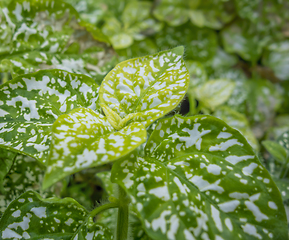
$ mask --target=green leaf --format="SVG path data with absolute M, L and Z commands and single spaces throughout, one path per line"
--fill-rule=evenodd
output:
M 177 106 L 183 98 L 188 87 L 189 81 L 189 73 L 182 59 L 183 47 L 178 47 L 171 50 L 161 52 L 157 54 L 128 60 L 120 63 L 106 76 L 101 85 L 100 90 L 100 102 L 110 108 L 121 117 L 124 124 L 130 121 L 135 121 L 143 123 L 146 127 L 159 118 L 163 116 Z
M 36 239 L 42 239 L 46 238 L 55 239 L 82 239 L 90 237 L 89 239 L 97 240 L 104 239 L 112 239 L 110 234 L 108 233 L 108 229 L 100 225 L 93 226 L 93 222 L 91 218 L 87 219 L 88 212 L 74 200 L 70 198 L 61 199 L 53 198 L 44 199 L 40 197 L 40 195 L 31 191 L 28 191 L 12 202 L 7 209 L 0 221 L 1 239 L 29 239 L 27 238 Z M 100 236 L 102 231 L 104 236 Z
M 121 16 L 120 15 L 120 20 L 118 20 L 119 16 L 108 16 L 105 18 L 105 22 L 102 28 L 103 33 L 107 35 L 113 45 L 114 49 L 123 49 L 128 47 L 132 45 L 135 40 L 143 40 L 147 35 L 151 35 L 157 32 L 162 28 L 162 24 L 158 22 L 150 16 L 150 12 L 152 5 L 152 3 L 148 1 L 131 1 L 126 4 Z
M 255 155 L 251 147 L 240 133 L 230 127 L 222 121 L 213 117 L 204 115 L 193 117 L 186 117 L 177 116 L 159 121 L 145 147 L 145 156 L 134 154 L 115 163 L 112 170 L 112 181 L 121 185 L 131 197 L 133 206 L 148 235 L 154 239 L 286 239 L 288 234 L 285 211 L 280 194 L 270 175 Z
M 14 160 L 17 154 L 7 150 L 3 149 L 0 148 L 0 193 L 3 192 L 3 181 L 5 177 L 10 170 L 14 162 Z
M 45 189 L 68 175 L 78 172 L 81 170 L 106 164 L 115 160 L 131 152 L 141 144 L 146 141 L 146 129 L 141 123 L 132 123 L 115 133 L 114 130 L 107 120 L 104 116 L 90 109 L 80 108 L 72 111 L 68 114 L 64 114 L 57 119 L 53 125 L 52 129 L 53 135 L 50 150 L 50 156 L 47 163 L 47 169 L 43 183 L 43 189 Z
M 46 1 L 34 0 L 28 2 L 24 0 L 13 0 L 7 7 L 3 9 L 4 14 L 1 21 L 2 27 L 0 31 L 0 70 L 11 73 L 13 77 L 23 74 L 34 72 L 41 69 L 49 69 L 56 68 L 66 70 L 70 72 L 84 74 L 98 79 L 103 77 L 111 67 L 106 65 L 112 64 L 114 52 L 105 47 L 107 41 L 99 29 L 80 20 L 77 12 L 68 4 L 62 1 Z
M 176 27 L 168 27 L 164 28 L 161 32 L 156 35 L 156 43 L 158 47 L 163 49 L 167 49 L 171 48 L 175 46 L 182 45 L 186 46 L 186 53 L 185 51 L 186 60 L 192 60 L 196 61 L 205 62 L 212 58 L 215 54 L 217 49 L 217 37 L 216 32 L 210 29 L 204 28 L 203 29 L 196 27 L 189 23 Z
M 53 196 L 53 189 L 50 188 L 42 192 L 41 186 L 43 179 L 45 168 L 39 161 L 28 156 L 18 154 L 15 158 L 13 165 L 10 169 L 8 174 L 5 177 L 3 181 L 3 189 L 2 196 L 0 193 L 0 212 L 4 212 L 7 207 L 11 201 L 17 198 L 26 191 L 31 190 L 35 191 L 39 193 L 44 197 L 48 197 Z
M 238 112 L 231 108 L 226 106 L 220 106 L 222 107 L 217 108 L 213 115 L 217 117 L 226 122 L 229 126 L 234 128 L 241 132 L 256 152 L 259 150 L 259 144 L 250 127 L 248 120 L 245 115 L 239 112 Z
M 206 1 L 199 1 L 200 3 L 197 9 L 189 11 L 189 15 L 191 22 L 195 25 L 199 27 L 207 27 L 215 29 L 221 29 L 223 26 L 225 24 L 232 20 L 235 14 L 232 10 L 233 5 L 229 2 L 225 2 L 221 0 L 208 0 Z
M 98 96 L 98 85 L 90 78 L 84 75 L 74 74 L 59 70 L 43 70 L 35 73 L 20 76 L 0 86 L 0 145 L 5 148 L 33 157 L 45 163 L 47 159 L 48 155 L 51 138 L 51 127 L 55 120 L 61 115 L 67 113 L 76 108 L 81 107 L 85 107 L 97 110 L 96 103 Z
M 158 20 L 162 21 L 166 21 L 169 25 L 174 26 L 178 26 L 183 24 L 188 21 L 189 17 L 189 10 L 194 8 L 198 6 L 198 1 L 191 1 L 173 0 L 175 1 L 169 0 L 163 0 L 157 2 L 157 6 L 153 9 L 153 14 Z
M 273 158 L 282 163 L 286 163 L 287 153 L 283 146 L 282 146 L 278 143 L 274 141 L 266 140 L 267 141 L 262 141 L 263 146 L 264 146 L 269 153 L 273 156 Z
M 271 36 L 267 34 L 261 32 L 256 29 L 255 25 L 243 20 L 241 21 L 237 21 L 224 28 L 221 33 L 221 35 L 225 51 L 229 53 L 235 53 L 245 60 L 250 61 L 254 64 L 256 64 L 260 57 L 263 49 L 269 42 L 271 40 Z
M 284 132 L 278 137 L 277 142 L 284 148 L 287 153 L 287 157 L 289 154 L 289 131 L 285 131 L 287 132 Z
M 289 183 L 288 179 L 282 179 L 275 177 L 273 177 L 274 181 L 278 188 L 281 194 L 283 201 L 285 201 L 289 200 Z
M 264 55 L 262 59 L 262 63 L 266 66 L 273 70 L 276 77 L 282 80 L 289 80 L 289 51 L 289 40 L 281 42 L 274 43 L 268 46 L 268 49 L 266 50 Z
M 217 80 L 212 80 L 208 81 L 203 84 L 196 87 L 194 91 L 197 99 L 199 100 L 201 105 L 206 108 L 208 108 L 214 111 L 216 107 L 217 107 L 225 103 L 229 98 L 233 91 L 235 87 L 235 83 L 232 81 L 228 79 L 219 79 Z

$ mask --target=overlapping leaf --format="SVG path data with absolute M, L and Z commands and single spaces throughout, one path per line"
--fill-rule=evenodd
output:
M 6 175 L 10 170 L 14 162 L 14 160 L 17 154 L 7 150 L 3 149 L 0 148 L 0 194 L 3 190 L 3 180 Z
M 151 35 L 158 31 L 162 28 L 162 24 L 158 22 L 150 16 L 150 10 L 152 6 L 152 3 L 148 1 L 131 1 L 126 4 L 120 17 L 121 21 L 117 20 L 119 16 L 113 16 L 107 17 L 105 23 L 102 28 L 103 33 L 107 35 L 115 50 L 116 49 L 123 49 L 128 47 L 132 45 L 135 40 L 140 40 L 144 39 L 147 35 Z
M 3 213 L 11 201 L 15 200 L 17 198 L 26 191 L 31 190 L 35 191 L 41 194 L 42 197 L 48 197 L 53 196 L 53 188 L 50 188 L 44 191 L 41 190 L 41 187 L 45 170 L 45 167 L 35 159 L 28 156 L 18 154 L 15 158 L 14 162 L 8 173 L 5 177 L 3 181 L 3 191 L 0 195 L 0 216 L 2 212 Z M 5 151 L 2 148 L 1 151 Z
M 146 131 L 144 126 L 139 123 L 132 123 L 115 133 L 113 128 L 104 116 L 90 109 L 80 108 L 72 111 L 68 114 L 60 116 L 53 125 L 52 129 L 53 135 L 52 139 L 50 156 L 47 164 L 48 168 L 44 178 L 43 188 L 46 188 L 66 176 L 84 169 L 101 165 L 108 163 L 127 154 L 132 151 L 141 144 L 146 141 Z
M 12 202 L 7 209 L 1 219 L 0 224 L 1 239 L 26 239 L 30 238 L 37 239 L 44 238 L 59 239 L 84 239 L 84 238 L 93 240 L 108 239 L 112 239 L 108 229 L 102 226 L 91 226 L 93 222 L 91 219 L 87 219 L 87 211 L 74 200 L 70 198 L 60 199 L 55 198 L 43 199 L 38 194 L 31 191 L 28 191 Z
M 115 112 L 121 119 L 124 124 L 130 120 L 140 122 L 147 126 L 173 109 L 178 105 L 184 96 L 189 84 L 189 74 L 182 59 L 183 47 L 178 47 L 171 50 L 165 51 L 154 55 L 128 60 L 119 64 L 106 76 L 101 85 L 100 90 L 100 102 Z M 114 113 L 108 113 L 112 116 Z
M 73 7 L 62 1 L 18 0 L 13 0 L 8 6 L 2 9 L 3 14 L 0 20 L 1 24 L 0 37 L 1 48 L 0 49 L 0 70 L 11 73 L 14 77 L 20 74 L 24 74 L 36 71 L 42 69 L 50 69 L 57 68 L 76 73 L 80 73 L 98 78 L 102 78 L 111 67 L 114 53 L 106 46 L 107 38 L 97 28 L 88 24 L 80 20 L 78 14 Z
M 122 186 L 132 197 L 132 203 L 148 234 L 154 239 L 287 239 L 287 230 L 286 217 L 280 194 L 270 175 L 258 160 L 250 146 L 245 139 L 238 131 L 231 128 L 222 121 L 210 116 L 199 116 L 186 118 L 179 116 L 159 121 L 145 148 L 145 156 L 140 156 L 136 154 L 115 163 L 112 172 L 112 180 Z
M 43 70 L 35 73 L 20 76 L 0 86 L 0 145 L 5 148 L 21 153 L 26 154 L 44 162 L 45 162 L 48 156 L 50 140 L 51 140 L 51 128 L 54 121 L 61 115 L 69 112 L 75 108 L 82 107 L 90 108 L 96 111 L 96 102 L 98 98 L 98 85 L 90 78 L 84 75 L 74 74 L 59 70 Z

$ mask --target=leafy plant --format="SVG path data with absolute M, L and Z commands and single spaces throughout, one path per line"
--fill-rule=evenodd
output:
M 19 0 L 0 1 L 0 145 L 0 239 L 132 239 L 141 240 L 164 239 L 217 239 L 288 239 L 287 219 L 289 215 L 289 150 L 288 48 L 288 1 L 279 0 L 237 1 L 135 0 Z
M 147 235 L 152 238 L 170 239 L 219 238 L 227 239 L 232 238 L 285 238 L 287 234 L 285 214 L 280 194 L 270 175 L 260 162 L 243 136 L 223 122 L 211 116 L 184 117 L 177 115 L 170 117 L 164 117 L 180 103 L 188 88 L 189 82 L 189 73 L 182 58 L 183 46 L 156 54 L 119 63 L 103 80 L 100 87 L 87 76 L 74 74 L 61 70 L 42 70 L 35 73 L 19 76 L 1 86 L 1 146 L 7 149 L 31 156 L 37 159 L 46 169 L 42 187 L 45 189 L 66 177 L 81 170 L 113 163 L 111 181 L 117 184 L 118 188 L 107 201 L 90 212 L 70 198 L 60 199 L 55 197 L 43 199 L 36 193 L 27 191 L 21 195 L 10 204 L 4 213 L 0 223 L 3 239 L 40 237 L 81 239 L 86 236 L 92 239 L 110 239 L 112 235 L 109 230 L 93 220 L 94 216 L 107 209 L 118 208 L 116 239 L 127 239 L 130 211 L 135 213 Z M 148 140 L 146 129 L 156 121 Z

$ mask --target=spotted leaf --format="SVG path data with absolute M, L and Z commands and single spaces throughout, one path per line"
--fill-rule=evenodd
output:
M 103 165 L 123 156 L 132 151 L 141 144 L 146 141 L 146 129 L 141 123 L 132 123 L 125 127 L 119 131 L 115 132 L 113 128 L 104 116 L 90 109 L 82 108 L 72 110 L 69 114 L 61 115 L 53 125 L 52 129 L 53 135 L 52 139 L 50 156 L 47 164 L 48 168 L 44 178 L 43 187 L 44 189 L 61 179 L 71 174 L 87 168 Z
M 15 158 L 17 154 L 7 150 L 3 149 L 0 148 L 0 193 L 3 192 L 3 180 L 4 178 L 11 168 L 13 164 Z
M 3 191 L 0 195 L 0 214 L 4 212 L 8 205 L 26 191 L 31 190 L 35 191 L 41 194 L 42 197 L 49 197 L 54 196 L 53 190 L 55 189 L 51 188 L 47 189 L 44 192 L 41 188 L 42 183 L 45 170 L 45 167 L 37 160 L 25 155 L 18 154 L 15 158 L 14 162 L 8 173 L 3 180 Z
M 287 239 L 287 230 L 286 217 L 280 194 L 269 174 L 259 161 L 251 147 L 242 135 L 217 118 L 204 116 L 184 117 L 178 116 L 160 120 L 146 145 L 144 157 L 132 153 L 129 157 L 115 163 L 112 170 L 112 180 L 120 185 L 131 195 L 133 206 L 147 233 L 154 239 Z
M 75 9 L 70 5 L 62 0 L 54 1 L 47 1 L 35 0 L 31 1 L 21 0 L 11 0 L 7 7 L 1 8 L 0 20 L 1 24 L 0 37 L 0 71 L 11 73 L 13 77 L 23 74 L 34 72 L 41 69 L 52 69 L 54 68 L 66 70 L 70 72 L 85 74 L 98 80 L 102 80 L 103 76 L 110 70 L 113 59 L 114 52 L 107 46 L 105 36 L 95 27 L 81 21 Z
M 84 75 L 73 74 L 60 70 L 43 70 L 35 73 L 20 76 L 0 86 L 0 145 L 5 148 L 31 156 L 45 163 L 48 156 L 49 146 L 51 139 L 51 128 L 54 121 L 61 115 L 70 112 L 73 108 L 86 107 L 96 110 L 96 102 L 98 98 L 98 85 L 90 78 Z
M 185 95 L 189 82 L 189 74 L 182 59 L 183 47 L 178 47 L 171 50 L 161 52 L 157 54 L 128 60 L 119 64 L 106 76 L 101 85 L 100 90 L 100 102 L 106 105 L 119 115 L 125 121 L 135 121 L 140 122 L 147 126 L 173 109 L 178 105 Z
M 90 226 L 92 221 L 92 219 L 87 218 L 88 211 L 74 200 L 70 198 L 59 199 L 53 198 L 44 199 L 40 197 L 40 195 L 32 191 L 28 191 L 12 202 L 5 212 L 0 222 L 0 234 L 1 239 L 45 239 L 84 239 L 80 236 L 90 236 L 90 239 L 112 239 L 110 238 L 97 238 L 97 231 L 103 230 L 108 231 L 105 227 L 99 226 L 99 228 Z

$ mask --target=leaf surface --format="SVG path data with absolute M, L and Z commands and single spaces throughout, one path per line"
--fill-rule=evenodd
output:
M 286 239 L 287 233 L 286 215 L 280 194 L 270 175 L 258 160 L 250 146 L 245 139 L 238 131 L 231 128 L 222 121 L 210 116 L 199 116 L 186 118 L 179 115 L 171 118 L 160 120 L 145 147 L 145 156 L 140 156 L 136 154 L 115 163 L 112 170 L 112 180 L 120 185 L 131 195 L 133 206 L 147 233 L 154 239 L 273 239 Z
M 92 219 L 87 219 L 87 211 L 73 199 L 69 198 L 62 199 L 52 198 L 45 199 L 41 198 L 39 194 L 31 191 L 28 191 L 12 202 L 7 209 L 0 221 L 1 239 L 30 239 L 28 238 L 36 239 L 40 239 L 48 238 L 57 240 L 64 239 L 62 240 L 71 239 L 82 239 L 90 237 L 90 240 L 111 239 L 111 235 L 107 238 L 101 238 L 100 234 L 102 230 L 108 237 L 108 229 L 102 226 L 91 226 L 93 222 Z
M 119 131 L 115 132 L 113 128 L 104 116 L 90 109 L 80 108 L 72 111 L 59 117 L 53 125 L 52 129 L 53 135 L 50 150 L 51 150 L 49 159 L 47 163 L 47 171 L 44 178 L 43 188 L 46 188 L 64 177 L 84 169 L 93 167 L 103 165 L 123 156 L 134 150 L 136 148 L 142 143 L 146 141 L 146 128 L 140 123 L 132 123 L 125 127 Z
M 147 126 L 173 109 L 178 105 L 185 95 L 189 82 L 189 74 L 182 59 L 183 51 L 183 47 L 178 47 L 171 50 L 161 52 L 157 54 L 128 60 L 118 64 L 105 78 L 102 83 L 100 89 L 100 102 L 106 105 L 120 116 L 126 122 L 130 120 L 140 122 Z
M 20 76 L 0 86 L 0 145 L 5 148 L 33 157 L 43 162 L 47 160 L 51 138 L 51 127 L 55 120 L 61 115 L 69 112 L 75 108 L 84 107 L 90 108 L 96 110 L 96 104 L 98 97 L 98 85 L 90 78 L 84 75 L 73 74 L 60 70 L 43 70 L 35 73 Z

